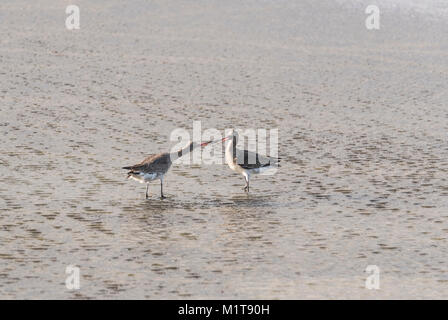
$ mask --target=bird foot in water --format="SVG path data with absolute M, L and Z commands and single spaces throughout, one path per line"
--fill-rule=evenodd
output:
M 168 198 L 162 195 L 160 198 L 162 200 Z

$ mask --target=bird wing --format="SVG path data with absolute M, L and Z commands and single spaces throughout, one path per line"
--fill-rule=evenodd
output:
M 245 169 L 253 169 L 270 166 L 278 162 L 273 159 L 265 156 L 260 155 L 257 153 L 246 150 L 234 149 L 234 158 L 236 163 Z
M 165 172 L 171 164 L 170 153 L 162 153 L 160 154 L 155 154 L 151 155 L 144 159 L 141 163 L 131 166 L 127 167 L 123 167 L 123 169 L 130 170 L 135 173 L 140 172 L 152 172 L 150 173 L 157 172 Z

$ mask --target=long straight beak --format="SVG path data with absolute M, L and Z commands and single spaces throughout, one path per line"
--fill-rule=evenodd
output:
M 213 142 L 211 139 L 210 141 L 204 142 L 199 145 L 202 147 L 207 146 L 209 144 Z
M 216 141 L 211 140 L 210 141 L 204 142 L 199 145 L 202 147 L 209 145 L 207 144 L 219 142 L 221 140 L 214 140 Z M 232 137 L 230 136 L 224 138 L 223 139 L 222 137 L 221 142 L 224 142 L 230 139 Z

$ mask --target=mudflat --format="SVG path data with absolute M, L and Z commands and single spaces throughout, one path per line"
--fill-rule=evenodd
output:
M 446 298 L 448 294 L 447 258 L 448 214 L 448 59 L 448 11 L 441 1 L 378 1 L 381 12 L 381 30 L 366 30 L 364 10 L 370 1 L 155 1 L 79 0 L 80 30 L 66 30 L 66 4 L 53 1 L 3 0 L 0 7 L 0 298 L 114 299 L 215 298 L 253 299 L 392 298 Z M 127 180 L 122 166 L 135 164 L 149 154 L 170 150 L 170 133 L 177 128 L 191 129 L 193 121 L 201 121 L 202 129 L 249 128 L 279 129 L 279 151 L 282 166 L 275 175 L 253 177 L 249 195 L 240 190 L 245 182 L 225 165 L 174 165 L 164 181 L 165 200 L 158 199 L 159 184 L 150 184 L 150 200 L 144 200 L 144 186 Z M 68 290 L 65 284 L 69 264 L 80 267 L 80 290 Z M 380 268 L 380 290 L 368 290 L 365 286 L 369 264 Z

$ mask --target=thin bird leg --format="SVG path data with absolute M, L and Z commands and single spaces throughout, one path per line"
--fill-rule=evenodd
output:
M 245 186 L 244 189 L 243 187 L 244 191 L 249 192 L 249 181 L 248 177 L 244 176 L 245 182 Z
M 148 195 L 149 183 L 147 183 L 146 190 L 146 199 L 150 198 L 149 197 Z
M 165 199 L 166 198 L 163 194 L 163 179 L 160 179 L 161 183 L 161 190 L 160 188 L 161 192 L 161 199 Z

